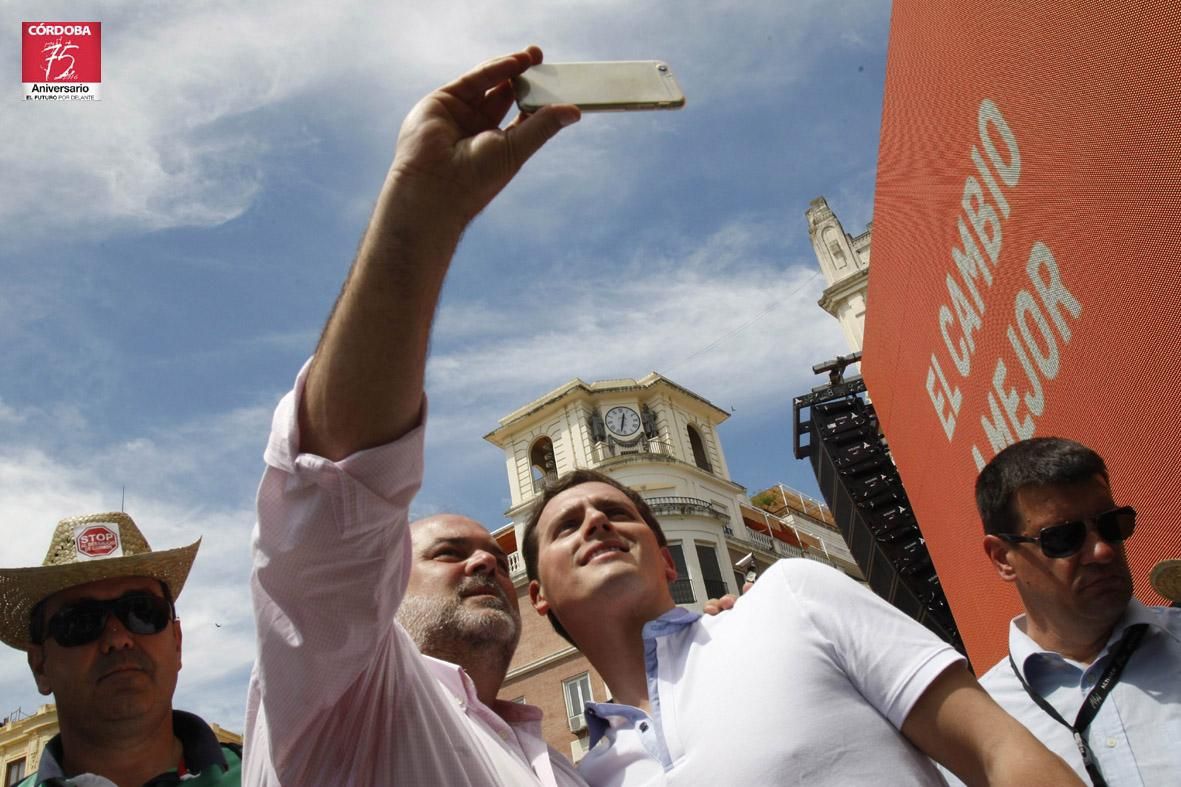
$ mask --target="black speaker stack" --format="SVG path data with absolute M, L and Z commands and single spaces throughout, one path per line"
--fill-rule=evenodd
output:
M 861 571 L 872 590 L 964 653 L 963 644 L 929 555 L 926 545 L 870 402 L 866 401 L 864 383 L 860 377 L 840 381 L 838 374 L 832 383 L 793 399 L 795 458 L 810 460 L 822 494 Z

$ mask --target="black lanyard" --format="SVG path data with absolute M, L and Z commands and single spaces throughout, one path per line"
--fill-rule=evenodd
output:
M 1087 772 L 1095 787 L 1108 787 L 1084 738 L 1084 734 L 1110 692 L 1116 684 L 1130 657 L 1140 643 L 1147 630 L 1147 624 L 1139 623 L 1128 627 L 1120 643 L 1112 654 L 1111 661 L 1098 682 L 1083 702 L 1073 725 L 1069 724 L 1046 700 L 1033 691 L 1017 668 L 1010 652 L 1009 661 L 1014 673 L 1029 696 L 1039 707 L 1054 719 L 1072 731 L 1075 743 L 1081 755 Z

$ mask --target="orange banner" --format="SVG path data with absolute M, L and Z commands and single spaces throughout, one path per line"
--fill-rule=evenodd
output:
M 1005 654 L 1008 620 L 1021 611 L 1017 593 L 998 579 L 984 555 L 972 491 L 978 469 L 1005 445 L 1033 434 L 1072 437 L 1096 449 L 1109 463 L 1116 500 L 1142 513 L 1128 549 L 1138 596 L 1147 603 L 1164 603 L 1146 582 L 1149 568 L 1162 557 L 1181 557 L 1181 443 L 1178 439 L 1181 335 L 1173 299 L 1181 289 L 1177 256 L 1181 243 L 1181 8 L 1172 2 L 950 2 L 895 0 L 886 79 L 863 360 L 863 373 L 956 620 L 977 671 L 987 669 Z

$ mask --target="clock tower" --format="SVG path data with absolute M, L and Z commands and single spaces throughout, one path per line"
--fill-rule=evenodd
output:
M 745 490 L 730 479 L 716 427 L 728 417 L 727 412 L 654 372 L 640 379 L 620 379 L 587 383 L 577 378 L 507 415 L 486 439 L 504 450 L 511 503 L 506 515 L 512 520 L 519 539 L 532 500 L 542 491 L 545 481 L 577 468 L 591 468 L 606 472 L 662 506 L 665 499 L 681 501 L 674 516 L 679 523 L 702 519 L 695 525 L 701 538 L 708 529 L 708 541 L 720 551 L 724 546 L 719 526 L 741 521 L 736 502 Z M 703 601 L 706 588 L 702 583 L 693 596 Z M 732 577 L 725 584 L 728 592 L 736 592 Z
M 828 285 L 818 304 L 839 321 L 848 344 L 854 352 L 861 352 L 864 328 L 872 222 L 864 232 L 856 237 L 848 235 L 823 196 L 812 200 L 805 214 L 814 251 Z

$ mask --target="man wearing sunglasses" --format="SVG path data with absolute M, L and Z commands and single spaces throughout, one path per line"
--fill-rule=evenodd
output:
M 36 772 L 20 783 L 21 787 L 45 785 L 168 785 L 184 779 L 193 787 L 240 784 L 240 754 L 236 747 L 220 745 L 209 725 L 193 714 L 172 710 L 172 699 L 181 663 L 181 632 L 172 601 L 182 590 L 200 541 L 183 548 L 153 552 L 132 519 L 122 512 L 67 518 L 57 525 L 43 566 L 0 570 L 0 641 L 26 652 L 39 692 L 54 696 L 61 731 L 45 746 Z
M 1135 509 L 1116 502 L 1104 461 L 1096 452 L 1072 440 L 1033 437 L 1003 449 L 981 472 L 976 483 L 976 502 L 985 530 L 984 549 L 1002 579 L 1015 585 L 1026 611 L 1009 625 L 1009 654 L 981 678 L 981 684 L 1011 714 L 1094 785 L 1150 785 L 1175 783 L 1181 768 L 1181 610 L 1146 606 L 1132 597 L 1132 581 L 1123 545 L 1137 525 Z

